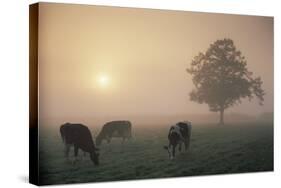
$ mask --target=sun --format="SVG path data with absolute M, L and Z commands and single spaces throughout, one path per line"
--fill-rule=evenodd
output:
M 109 81 L 109 79 L 108 75 L 104 74 L 100 74 L 98 77 L 97 81 L 100 87 L 104 88 L 108 87 L 110 79 Z

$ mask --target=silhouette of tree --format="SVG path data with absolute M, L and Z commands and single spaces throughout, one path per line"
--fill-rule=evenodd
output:
M 209 49 L 204 53 L 200 53 L 192 60 L 190 68 L 187 69 L 187 72 L 192 75 L 192 80 L 195 87 L 190 94 L 190 100 L 201 104 L 204 103 L 208 104 L 210 111 L 220 112 L 220 124 L 224 124 L 224 111 L 236 104 L 241 103 L 241 98 L 248 98 L 250 101 L 255 95 L 258 99 L 261 106 L 266 92 L 261 88 L 262 82 L 261 77 L 253 78 L 253 73 L 247 70 L 247 62 L 239 50 L 236 49 L 233 40 L 229 39 L 224 39 L 222 40 L 218 40 L 210 45 Z

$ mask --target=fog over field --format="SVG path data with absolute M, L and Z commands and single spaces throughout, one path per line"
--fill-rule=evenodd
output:
M 249 70 L 253 72 L 254 76 L 260 76 L 263 82 L 262 86 L 266 93 L 263 107 L 259 105 L 255 98 L 250 103 L 247 99 L 242 100 L 242 104 L 226 110 L 226 114 L 238 113 L 253 116 L 268 112 L 273 112 L 273 18 L 266 17 L 247 16 L 170 11 L 89 6 L 56 4 L 40 3 L 39 44 L 39 105 L 40 118 L 45 119 L 61 118 L 62 121 L 77 121 L 84 118 L 103 118 L 108 120 L 115 116 L 119 119 L 132 119 L 136 117 L 144 117 L 179 116 L 186 115 L 186 119 L 193 119 L 193 113 L 197 118 L 199 114 L 205 115 L 210 113 L 207 105 L 193 102 L 189 100 L 189 94 L 194 87 L 190 75 L 185 71 L 190 65 L 192 58 L 200 52 L 206 51 L 210 44 L 219 39 L 231 38 L 236 46 L 246 58 Z

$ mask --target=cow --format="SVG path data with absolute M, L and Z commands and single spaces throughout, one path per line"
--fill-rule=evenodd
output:
M 188 150 L 190 145 L 191 129 L 192 127 L 191 122 L 185 121 L 183 122 L 179 122 L 174 125 L 170 128 L 168 136 L 169 144 L 168 146 L 164 146 L 164 150 L 165 149 L 168 151 L 169 157 L 171 160 L 175 158 L 175 151 L 178 144 L 179 146 L 179 151 L 181 151 L 182 142 L 185 146 L 185 151 L 187 151 Z M 172 147 L 172 152 L 171 150 Z
M 95 165 L 99 165 L 99 150 L 95 145 L 90 131 L 86 125 L 80 124 L 64 123 L 66 124 L 61 125 L 60 129 L 60 133 L 64 144 L 65 144 L 65 155 L 68 159 L 70 147 L 74 145 L 74 152 L 75 160 L 77 160 L 78 152 L 79 148 L 80 149 L 85 152 L 83 154 L 88 153 L 90 154 L 90 158 Z
M 123 120 L 124 121 L 114 121 L 108 122 L 105 124 L 103 126 L 101 131 L 98 135 L 96 139 L 96 142 L 98 146 L 101 145 L 103 140 L 107 140 L 107 141 L 109 144 L 113 136 L 114 137 L 119 137 L 123 138 L 122 143 L 126 140 L 124 139 L 129 139 L 133 136 L 131 135 L 132 127 L 131 123 L 132 122 Z

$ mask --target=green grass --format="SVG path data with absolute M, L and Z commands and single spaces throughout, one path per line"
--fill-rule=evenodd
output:
M 64 158 L 63 151 L 64 147 L 59 134 L 57 130 L 40 130 L 40 184 L 58 184 L 71 183 L 94 182 L 124 180 L 188 176 L 233 173 L 268 171 L 273 171 L 273 123 L 254 123 L 245 123 L 221 126 L 209 125 L 193 125 L 190 151 L 181 153 L 177 151 L 176 158 L 172 161 L 168 159 L 167 151 L 163 149 L 163 146 L 168 144 L 167 135 L 169 127 L 156 128 L 150 127 L 134 129 L 135 136 L 131 141 L 122 144 L 120 139 L 114 139 L 110 144 L 104 143 L 100 148 L 100 166 L 94 166 L 87 155 L 75 164 L 73 164 Z M 83 156 L 81 150 L 79 155 Z M 73 156 L 73 149 L 70 154 Z

